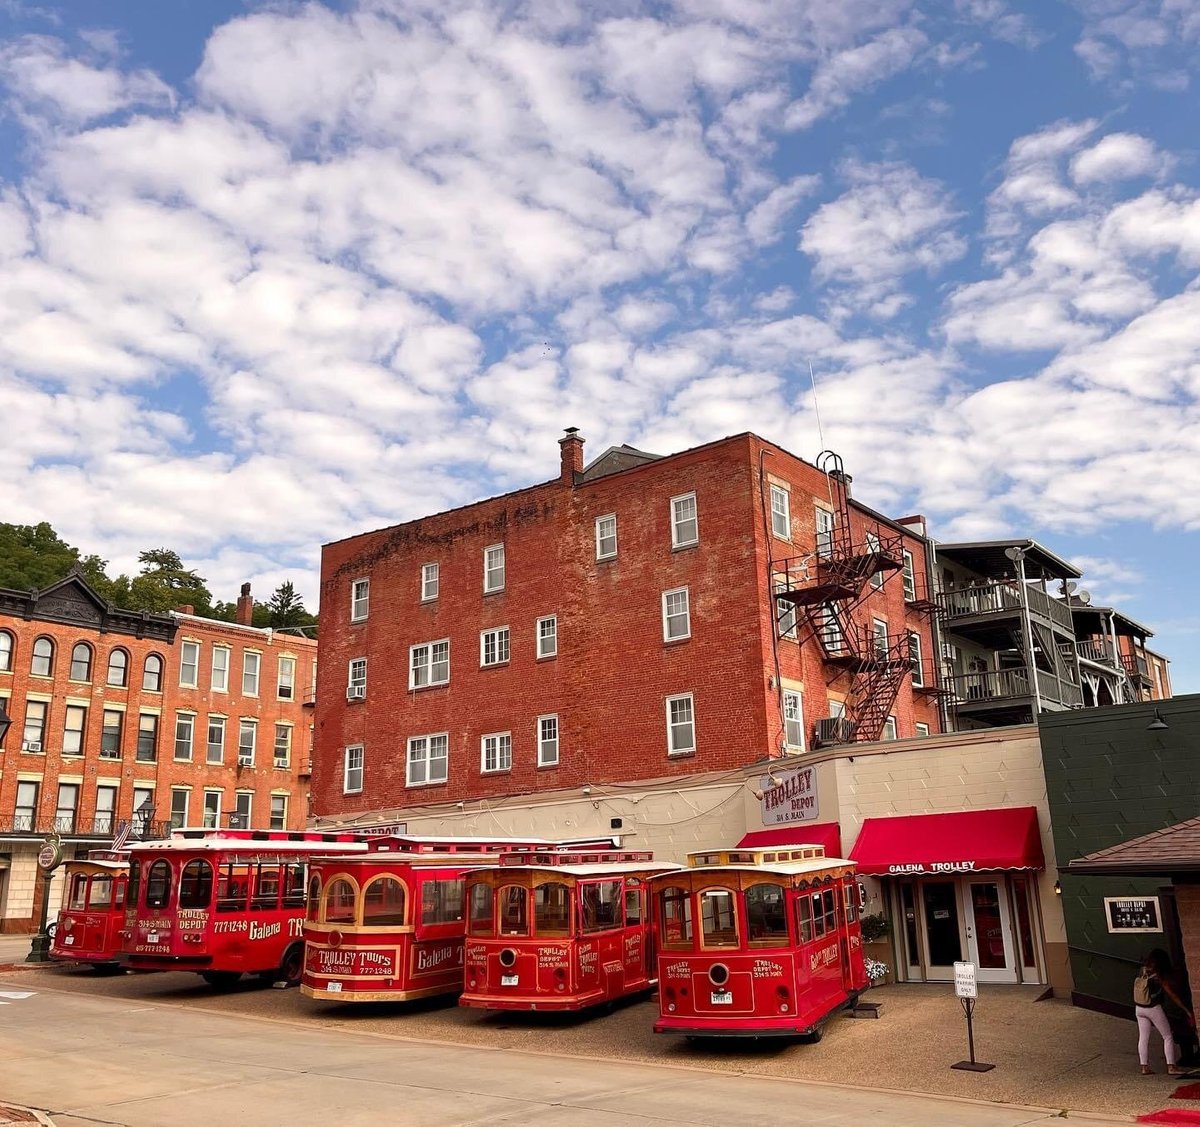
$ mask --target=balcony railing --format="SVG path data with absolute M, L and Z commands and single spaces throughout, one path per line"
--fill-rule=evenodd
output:
M 977 672 L 947 676 L 944 682 L 945 688 L 954 703 L 958 705 L 1001 701 L 1034 697 L 1033 683 L 1027 666 L 995 671 Z M 1081 691 L 1073 681 L 1042 670 L 1036 670 L 1038 695 L 1044 702 L 1069 706 L 1083 703 Z
M 940 592 L 936 598 L 947 620 L 967 617 L 1000 613 L 1019 613 L 1023 604 L 1020 586 L 1014 581 L 985 584 Z M 1025 586 L 1025 594 L 1032 613 L 1070 630 L 1072 623 L 1070 608 L 1029 583 Z
M 66 814 L 42 816 L 18 812 L 12 815 L 0 816 L 0 834 L 42 837 L 55 833 L 65 836 L 111 838 L 121 822 L 110 813 L 100 814 L 88 819 Z M 135 818 L 131 836 L 132 840 L 156 840 L 168 836 L 171 828 L 171 822 L 146 821 Z
M 1119 666 L 1120 660 L 1106 641 L 1094 639 L 1086 639 L 1076 643 L 1076 650 L 1080 659 L 1113 667 Z
M 1151 680 L 1148 663 L 1145 657 L 1135 654 L 1121 654 L 1121 662 L 1126 672 L 1131 676 L 1144 680 L 1149 684 Z

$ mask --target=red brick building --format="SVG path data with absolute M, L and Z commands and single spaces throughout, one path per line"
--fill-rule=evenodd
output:
M 69 857 L 109 843 L 121 825 L 129 821 L 134 836 L 159 836 L 172 824 L 300 829 L 306 824 L 317 641 L 250 627 L 252 604 L 247 584 L 239 601 L 239 624 L 197 618 L 185 608 L 167 615 L 125 611 L 108 605 L 74 572 L 42 592 L 0 591 L 0 698 L 13 723 L 0 749 L 0 931 L 26 931 L 35 926 L 36 851 L 44 835 L 59 833 Z
M 849 498 L 849 480 L 832 457 L 818 468 L 749 433 L 663 457 L 617 446 L 584 467 L 583 438 L 572 430 L 561 441 L 561 474 L 551 482 L 324 546 L 322 556 L 320 703 L 314 753 L 313 814 L 329 816 L 735 768 L 763 759 L 802 753 L 814 743 L 922 735 L 939 730 L 925 547 L 919 518 L 895 523 Z

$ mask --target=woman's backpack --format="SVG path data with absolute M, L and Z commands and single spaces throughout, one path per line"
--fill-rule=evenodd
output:
M 1133 998 L 1135 1006 L 1150 1007 L 1160 1004 L 1161 999 L 1161 987 L 1156 976 L 1143 969 L 1135 979 L 1133 986 Z

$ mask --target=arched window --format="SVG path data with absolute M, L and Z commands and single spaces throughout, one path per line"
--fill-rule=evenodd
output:
M 326 887 L 322 897 L 323 910 L 322 915 L 322 922 L 352 924 L 356 923 L 356 889 L 352 882 L 343 878 L 334 878 Z
M 70 672 L 70 680 L 75 681 L 90 681 L 92 666 L 92 649 L 87 643 L 79 642 L 72 649 Z
M 178 905 L 180 909 L 204 909 L 209 907 L 212 899 L 213 871 L 211 864 L 204 859 L 194 859 L 185 865 L 181 875 L 179 900 Z
M 468 934 L 490 936 L 493 932 L 493 895 L 491 886 L 481 881 L 468 886 Z
M 126 687 L 128 672 L 128 653 L 124 650 L 119 648 L 112 650 L 109 657 L 106 682 L 109 687 Z
M 88 894 L 87 907 L 93 910 L 107 910 L 113 906 L 114 879 L 109 875 L 97 874 L 91 878 Z
M 320 876 L 313 874 L 308 883 L 308 895 L 306 915 L 308 920 L 316 922 L 319 916 L 320 904 L 321 881 Z
M 36 639 L 33 646 L 31 666 L 31 674 L 35 676 L 51 676 L 53 672 L 54 642 L 48 637 L 43 636 Z
M 534 891 L 534 906 L 535 934 L 539 937 L 566 937 L 570 935 L 570 914 L 571 892 L 569 885 L 558 882 L 549 882 L 539 885 Z
M 403 926 L 405 922 L 406 895 L 404 885 L 392 876 L 382 876 L 371 881 L 364 890 L 363 917 L 363 926 Z
M 499 905 L 500 931 L 502 935 L 521 936 L 529 936 L 529 920 L 528 916 L 529 888 L 517 885 L 508 885 L 498 891 L 497 900 Z
M 14 640 L 12 634 L 7 631 L 0 630 L 0 672 L 11 672 L 13 668 Z
M 171 868 L 169 862 L 163 859 L 159 859 L 152 863 L 147 872 L 145 906 L 149 908 L 162 908 L 166 906 L 170 897 L 171 881 Z
M 732 890 L 723 888 L 706 889 L 700 893 L 701 923 L 702 934 L 701 939 L 701 948 L 725 948 L 738 946 L 738 939 L 736 909 L 736 896 Z
M 660 940 L 663 948 L 690 949 L 692 944 L 693 925 L 692 914 L 692 900 L 688 891 L 680 887 L 672 886 L 662 890 L 659 895 L 659 914 L 661 922 Z
M 151 654 L 146 657 L 143 678 L 143 690 L 151 692 L 162 692 L 163 658 L 157 654 Z
M 771 883 L 755 884 L 746 889 L 744 894 L 749 942 L 750 947 L 775 947 L 788 945 L 788 930 L 784 888 L 780 885 Z

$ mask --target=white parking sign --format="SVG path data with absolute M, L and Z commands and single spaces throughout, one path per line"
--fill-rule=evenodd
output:
M 954 962 L 954 971 L 955 992 L 957 997 L 975 999 L 977 994 L 976 964 L 968 962 Z

